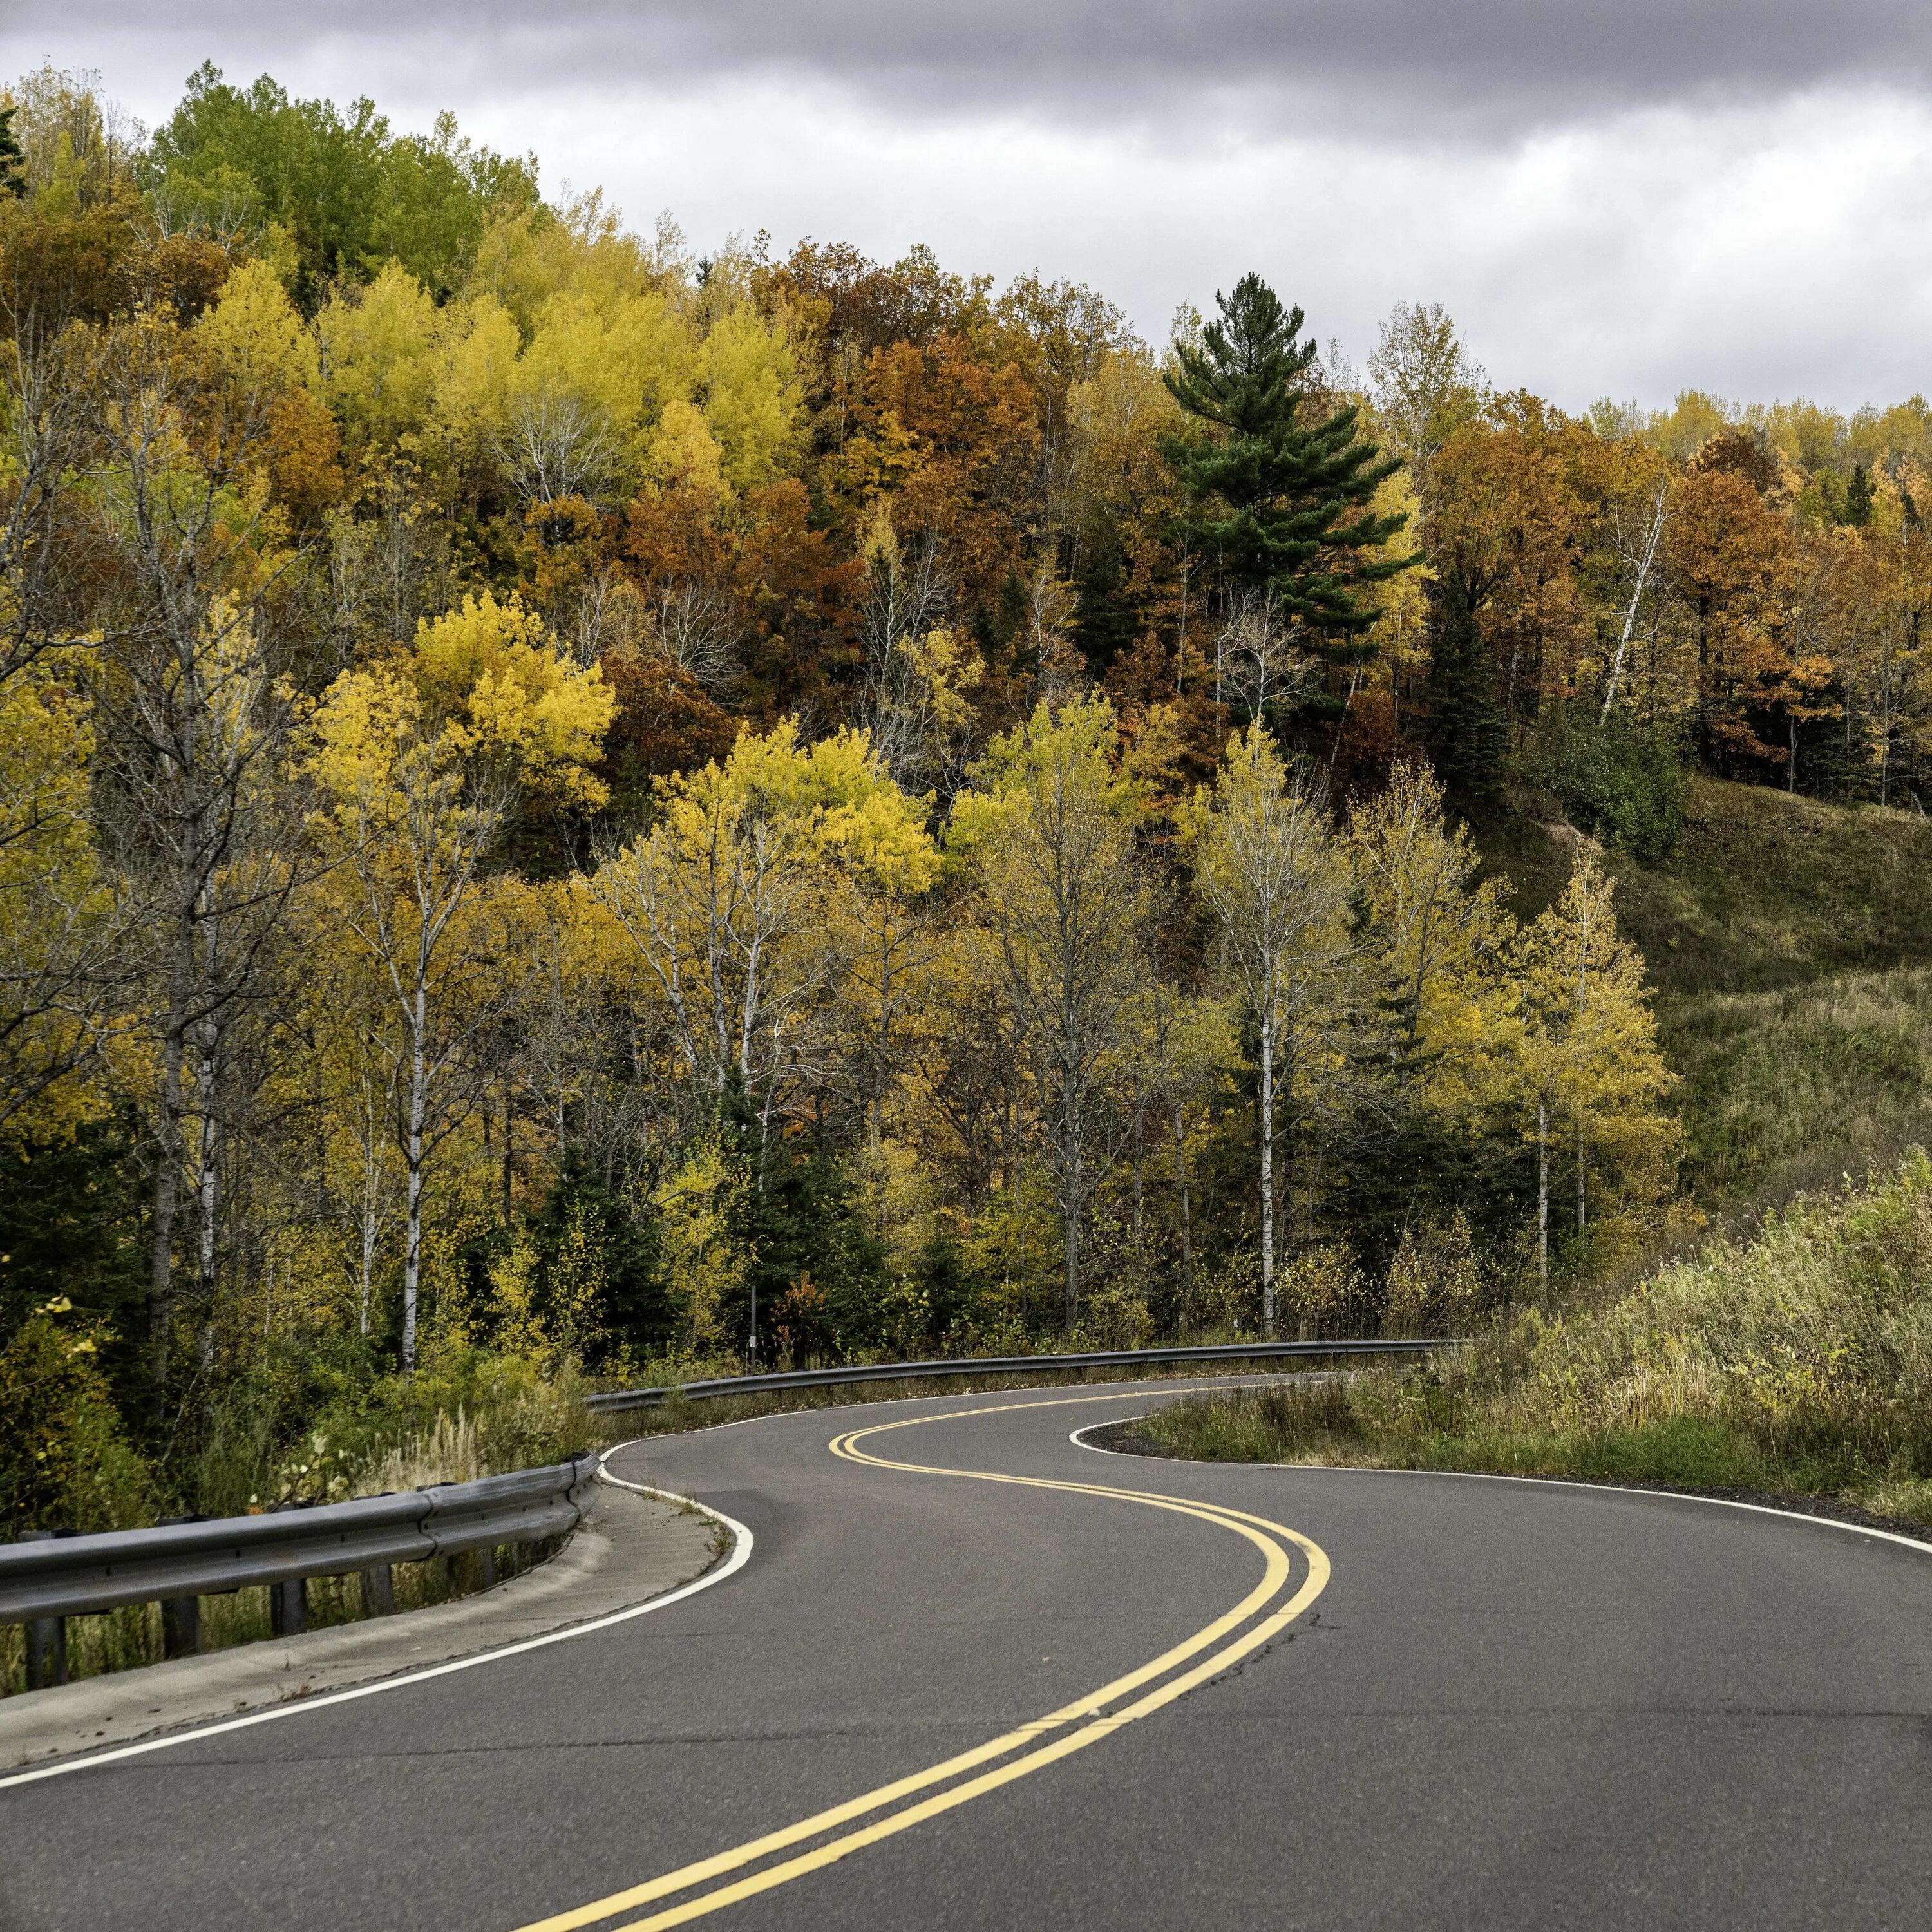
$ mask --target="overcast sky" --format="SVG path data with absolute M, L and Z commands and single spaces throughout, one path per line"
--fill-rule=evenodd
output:
M 1493 379 L 1579 407 L 1600 394 L 1660 405 L 1687 386 L 1763 399 L 1803 394 L 1847 408 L 1932 387 L 1932 7 L 1921 0 L 308 0 L 299 9 L 239 0 L 10 0 L 0 20 L 0 73 L 39 64 L 99 68 L 105 91 L 150 124 L 166 116 L 189 70 L 209 58 L 237 82 L 268 70 L 299 94 L 370 94 L 398 128 L 424 126 L 444 106 L 490 146 L 538 155 L 547 193 L 602 184 L 640 227 L 668 207 L 700 248 L 766 228 L 780 251 L 808 233 L 890 259 L 922 239 L 956 268 L 1087 280 L 1124 304 L 1150 340 L 1164 340 L 1172 313 L 1256 266 L 1360 362 L 1396 300 L 1442 301 Z

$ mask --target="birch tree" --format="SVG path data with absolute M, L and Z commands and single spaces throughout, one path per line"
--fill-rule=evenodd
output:
M 184 1180 L 199 1220 L 197 1289 L 205 1318 L 212 1301 L 220 1138 L 241 1100 L 225 1090 L 232 1031 L 261 992 L 261 969 L 303 874 L 302 802 L 286 770 L 298 705 L 272 635 L 269 598 L 288 560 L 263 484 L 277 383 L 247 363 L 235 368 L 160 316 L 144 313 L 102 341 L 93 396 L 96 491 L 104 548 L 117 566 L 91 699 L 107 772 L 101 818 L 130 925 L 140 927 L 144 1028 L 154 1042 L 154 1071 L 147 1100 L 154 1154 L 149 1229 L 148 1346 L 158 1404 L 169 1383 L 176 1234 Z
M 1348 929 L 1348 871 L 1320 795 L 1285 763 L 1258 720 L 1229 741 L 1199 835 L 1196 881 L 1217 922 L 1223 959 L 1256 1027 L 1257 1116 L 1263 1324 L 1274 1333 L 1277 1238 L 1276 1158 L 1282 1102 L 1322 1078 L 1318 1035 L 1340 1021 L 1348 1006 L 1354 964 Z
M 1119 766 L 1119 735 L 1110 703 L 1097 695 L 1063 705 L 1057 714 L 1042 704 L 1024 724 L 993 743 L 955 815 L 955 840 L 975 868 L 982 916 L 996 937 L 1000 985 L 1031 1077 L 1064 1240 L 1064 1318 L 1070 1328 L 1078 1319 L 1082 1293 L 1082 1226 L 1093 1196 L 1119 1143 L 1124 1124 L 1113 1089 L 1129 1008 L 1144 978 L 1139 937 L 1150 896 L 1133 842 L 1137 788 Z
M 840 968 L 839 908 L 849 888 L 886 892 L 931 875 L 932 854 L 919 804 L 899 790 L 865 733 L 844 731 L 805 749 L 790 721 L 763 736 L 745 731 L 726 761 L 661 783 L 656 824 L 601 863 L 587 884 L 627 934 L 670 1019 L 670 1031 L 688 1079 L 716 1114 L 734 1081 L 758 1110 L 766 1135 L 782 1090 L 791 1079 L 812 1072 L 815 1034 Z M 890 921 L 880 928 L 880 944 L 892 946 Z
M 1630 574 L 1631 590 L 1606 680 L 1598 723 L 1608 722 L 1633 640 L 1637 634 L 1646 597 L 1659 588 L 1660 546 L 1668 519 L 1670 477 L 1667 470 L 1658 476 L 1646 512 L 1633 520 L 1627 520 L 1623 505 L 1612 506 L 1612 540 L 1618 555 Z
M 602 802 L 604 788 L 589 772 L 614 709 L 597 668 L 579 668 L 520 603 L 500 606 L 488 596 L 419 628 L 412 648 L 389 665 L 346 674 L 330 688 L 317 717 L 313 769 L 332 798 L 331 826 L 351 888 L 338 894 L 344 926 L 381 970 L 400 1021 L 406 1061 L 399 1083 L 405 1192 L 402 1363 L 406 1371 L 416 1366 L 425 1181 L 432 1156 L 468 1114 L 474 1095 L 460 1075 L 470 1044 L 492 1015 L 496 974 L 486 931 L 475 916 L 487 866 L 522 796 L 532 792 L 584 807 Z

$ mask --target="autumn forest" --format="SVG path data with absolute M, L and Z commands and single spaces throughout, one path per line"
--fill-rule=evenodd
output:
M 1932 770 L 1932 404 L 1858 411 L 1706 396 L 1564 411 L 1482 369 L 1439 305 L 1396 304 L 1359 368 L 1295 305 L 1293 276 L 1237 263 L 1152 344 L 1100 292 L 1036 273 L 1001 286 L 919 248 L 887 264 L 837 242 L 733 238 L 700 254 L 668 216 L 641 232 L 596 194 L 547 202 L 536 164 L 476 147 L 446 117 L 426 135 L 204 68 L 154 131 L 128 126 L 90 77 L 43 70 L 0 94 L 0 1519 L 88 1529 L 316 1493 L 401 1418 L 693 1371 L 1210 1338 L 1444 1333 L 1655 1251 L 1685 1223 L 1682 1126 L 1643 958 L 1620 927 L 1610 856 L 1669 850 L 1694 775 L 1921 815 Z M 1488 853 L 1506 818 L 1562 854 L 1560 890 L 1531 907 Z

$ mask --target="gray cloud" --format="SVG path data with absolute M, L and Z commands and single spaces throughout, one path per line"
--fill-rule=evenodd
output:
M 1682 386 L 1764 398 L 1806 392 L 1844 406 L 1931 388 L 1932 281 L 1922 240 L 1932 218 L 1932 14 L 1923 0 L 1359 0 L 1352 6 L 1297 0 L 554 0 L 547 11 L 519 0 L 314 0 L 300 8 L 238 0 L 14 0 L 0 7 L 0 76 L 40 61 L 101 69 L 106 92 L 152 123 L 170 112 L 188 70 L 211 57 L 236 81 L 272 71 L 300 94 L 371 95 L 399 128 L 422 128 L 441 106 L 498 150 L 538 154 L 548 190 L 602 183 L 637 221 L 668 206 L 700 247 L 768 227 L 781 250 L 804 234 L 851 241 L 881 260 L 923 240 L 950 263 L 1004 276 L 1035 266 L 1104 288 L 1156 340 L 1175 308 L 1258 266 L 1360 358 L 1394 300 L 1443 299 L 1495 377 L 1576 406 L 1605 392 L 1661 403 Z
M 283 12 L 238 0 L 191 0 L 158 12 L 144 0 L 29 0 L 41 20 L 0 30 L 16 45 L 53 27 L 62 44 L 139 44 L 146 58 L 191 61 L 202 49 L 241 79 L 248 61 L 305 62 L 358 42 L 412 93 L 433 90 L 438 69 L 469 92 L 498 82 L 599 88 L 765 78 L 833 82 L 883 106 L 968 116 L 1003 107 L 1210 134 L 1217 115 L 1243 128 L 1361 126 L 1378 140 L 1491 139 L 1648 106 L 1761 98 L 1826 86 L 1875 82 L 1913 92 L 1932 78 L 1932 11 L 1919 0 L 568 0 L 534 13 L 523 0 L 423 0 L 402 9 L 373 0 L 328 0 Z

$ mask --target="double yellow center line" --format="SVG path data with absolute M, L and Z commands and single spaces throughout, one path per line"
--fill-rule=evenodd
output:
M 847 1432 L 831 1441 L 830 1453 L 848 1461 L 896 1472 L 984 1481 L 1140 1504 L 1208 1522 L 1246 1538 L 1264 1558 L 1262 1579 L 1238 1602 L 1178 1646 L 1074 1702 L 959 1754 L 766 1834 L 634 1886 L 520 1928 L 520 1932 L 575 1932 L 648 1906 L 662 1908 L 622 1922 L 621 1932 L 652 1932 L 685 1924 L 830 1865 L 866 1847 L 1070 1756 L 1172 1702 L 1264 1646 L 1312 1604 L 1328 1583 L 1330 1564 L 1318 1545 L 1286 1526 L 1224 1506 L 1153 1492 L 898 1461 L 859 1447 L 870 1439 L 936 1421 L 1120 1400 L 1118 1394 L 944 1412 Z M 1302 1580 L 1284 1599 L 1298 1565 Z

